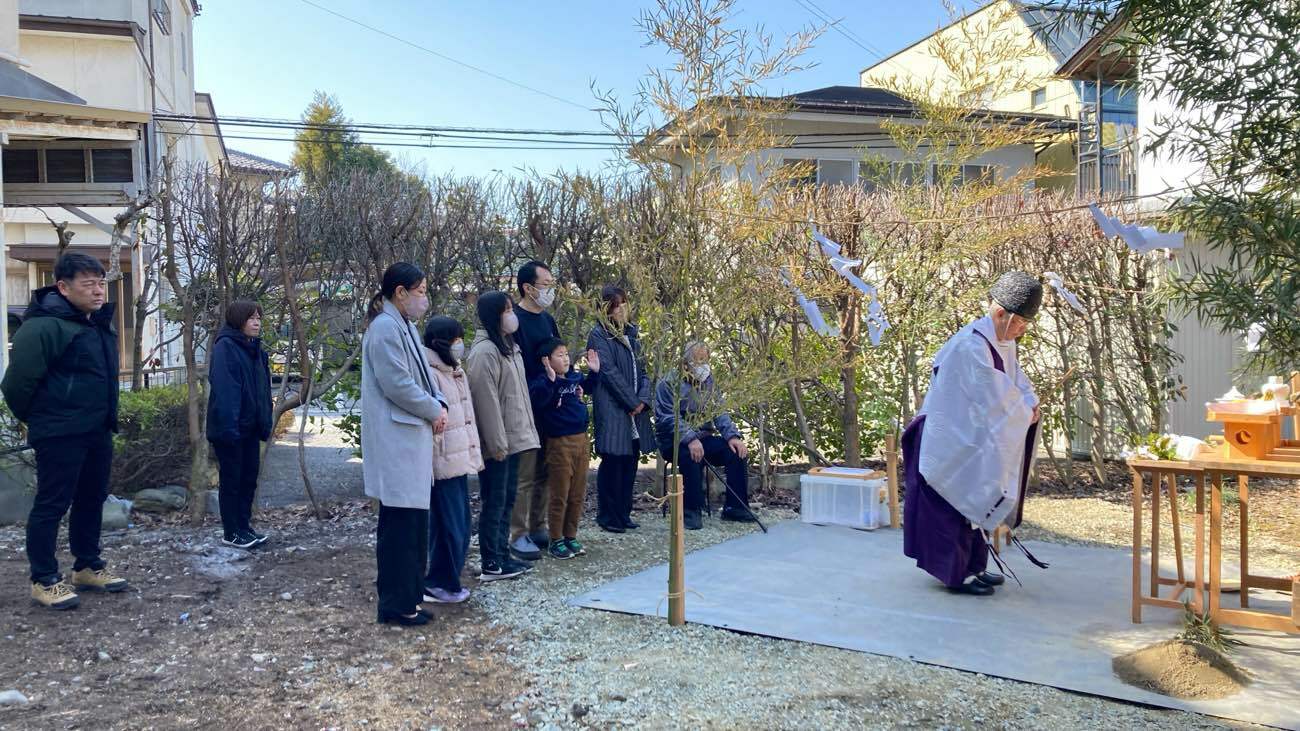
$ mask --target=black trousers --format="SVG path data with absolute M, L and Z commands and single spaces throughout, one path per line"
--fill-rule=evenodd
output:
M 481 562 L 483 566 L 504 564 L 509 558 L 508 548 L 511 516 L 517 493 L 520 454 L 512 454 L 504 462 L 484 458 L 484 470 L 479 473 L 480 500 L 479 543 Z
M 746 462 L 736 455 L 727 442 L 717 435 L 706 435 L 699 437 L 704 450 L 704 460 L 697 463 L 691 458 L 687 446 L 681 445 L 678 449 L 678 471 L 683 480 L 683 505 L 685 510 L 699 512 L 705 505 L 704 480 L 705 462 L 715 467 L 724 468 L 726 481 L 729 488 L 725 497 L 725 509 L 729 511 L 744 512 L 744 508 L 748 503 L 748 479 Z M 671 462 L 673 454 L 661 444 L 661 451 L 665 460 Z
M 256 491 L 260 462 L 260 440 L 253 436 L 233 441 L 211 442 L 219 464 L 219 501 L 222 524 L 225 534 L 232 535 L 238 531 L 250 529 L 253 503 Z
M 37 469 L 37 491 L 26 527 L 26 545 L 32 582 L 52 583 L 60 577 L 56 552 L 59 524 L 70 508 L 68 535 L 71 552 L 75 559 L 73 571 L 88 568 L 99 570 L 105 565 L 100 556 L 100 538 L 103 504 L 107 496 L 113 451 L 112 435 L 106 429 L 101 432 L 41 440 L 34 443 Z
M 597 474 L 597 494 L 598 512 L 597 521 L 599 525 L 619 527 L 626 526 L 631 516 L 634 488 L 639 460 L 639 455 L 617 455 L 601 454 Z
M 378 617 L 380 621 L 399 615 L 410 615 L 416 611 L 423 598 L 425 565 L 428 554 L 429 510 L 391 507 L 381 504 L 379 512 L 376 538 Z

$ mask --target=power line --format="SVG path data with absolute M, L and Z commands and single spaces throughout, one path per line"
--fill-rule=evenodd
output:
M 215 124 L 237 127 L 256 127 L 276 129 L 309 130 L 331 132 L 352 132 L 402 136 L 454 136 L 460 134 L 510 135 L 529 136 L 601 136 L 622 139 L 623 135 L 618 133 L 583 130 L 553 130 L 522 128 L 506 128 L 349 122 L 344 124 L 313 123 L 281 118 L 239 117 L 217 117 Z M 154 115 L 156 120 L 198 124 L 214 124 L 213 118 L 204 116 L 160 113 Z M 853 132 L 807 132 L 789 136 L 814 138 L 859 137 L 865 136 L 884 137 L 889 133 Z M 703 139 L 716 137 L 716 134 L 709 133 L 696 136 Z M 602 141 L 593 144 L 607 144 Z
M 618 133 L 608 131 L 520 128 L 481 127 L 442 125 L 426 125 L 394 123 L 358 122 L 350 121 L 338 124 L 305 122 L 299 119 L 237 116 L 222 116 L 216 118 L 216 123 L 244 126 L 275 126 L 280 125 L 338 131 L 377 131 L 432 133 L 449 132 L 476 132 L 505 134 L 563 136 L 591 136 L 618 137 Z M 153 115 L 158 119 L 173 121 L 212 123 L 213 117 L 172 113 L 160 113 Z
M 868 43 L 854 32 L 844 27 L 842 20 L 834 20 L 831 15 L 817 6 L 813 0 L 796 0 L 796 2 L 815 17 L 826 23 L 833 29 L 854 44 L 868 53 L 876 57 L 886 64 L 893 64 L 905 73 L 907 69 L 898 64 L 892 57 L 888 56 Z
M 626 146 L 612 142 L 604 147 L 592 146 L 566 147 L 557 146 L 489 145 L 463 145 L 431 143 L 422 144 L 391 141 L 376 141 L 360 140 L 355 144 L 363 144 L 375 147 L 387 147 L 437 149 L 518 150 L 551 150 L 572 151 L 618 149 Z M 233 135 L 197 132 L 181 132 L 179 133 L 166 133 L 174 136 L 244 140 L 280 142 L 291 144 L 337 145 L 344 144 L 337 141 L 325 140 L 298 140 L 293 138 L 249 135 Z
M 796 2 L 815 16 L 825 22 L 834 30 L 854 44 L 883 61 L 886 60 L 886 56 L 881 52 L 873 47 L 850 30 L 843 26 L 843 19 L 833 19 L 831 15 L 819 7 L 811 0 L 796 0 Z
M 495 79 L 585 111 L 592 111 L 589 107 L 561 97 L 546 91 L 532 87 L 444 54 L 332 10 L 317 3 L 312 0 L 299 0 L 304 3 L 319 10 L 413 48 Z
M 428 149 L 521 150 L 526 151 L 554 150 L 559 151 L 608 150 L 625 150 L 633 145 L 626 143 L 615 143 L 593 144 L 586 146 L 485 144 L 481 145 L 426 143 L 412 143 L 391 141 L 359 139 L 356 143 L 382 148 L 386 147 Z M 823 151 L 861 151 L 898 149 L 891 141 L 884 139 L 876 139 L 857 143 L 852 140 L 844 141 L 852 144 L 804 143 L 795 142 L 790 144 L 762 148 L 768 150 Z M 292 144 L 327 145 L 341 145 L 346 144 L 334 140 L 312 139 L 251 135 L 235 135 L 189 131 L 170 134 L 175 136 L 277 142 Z M 933 147 L 929 144 L 922 144 L 917 147 Z M 475 138 L 462 138 L 470 141 Z M 536 142 L 526 140 L 520 142 Z

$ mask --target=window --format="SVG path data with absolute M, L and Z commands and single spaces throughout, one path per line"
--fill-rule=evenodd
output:
M 135 179 L 134 152 L 130 146 L 105 148 L 64 147 L 50 148 L 8 148 L 3 151 L 3 176 L 5 184 L 27 184 L 50 183 L 75 184 L 81 183 L 110 184 L 134 183 Z
M 805 159 L 784 159 L 781 164 L 780 172 L 783 178 L 790 186 L 809 185 L 817 183 L 817 161 Z
M 880 162 L 861 162 L 859 166 L 858 180 L 861 187 L 868 192 L 872 192 L 883 186 L 898 187 L 924 183 L 924 169 L 920 163 L 891 162 L 887 164 Z
M 86 156 L 84 149 L 76 148 L 74 149 L 45 149 L 46 183 L 87 183 Z
M 1047 91 L 1046 87 L 1039 87 L 1031 91 L 1031 107 L 1036 109 L 1045 105 L 1047 101 Z
M 972 184 L 991 185 L 996 181 L 995 167 L 988 165 L 969 165 L 933 164 L 931 185 L 937 186 L 956 187 Z
M 112 149 L 96 149 L 91 151 L 92 160 L 93 183 L 129 183 L 133 181 L 134 175 L 132 160 L 132 151 L 128 148 L 116 148 Z
M 995 174 L 993 166 L 985 165 L 962 165 L 962 180 L 963 184 L 972 184 L 977 183 L 983 185 L 992 185 L 995 181 Z
M 817 182 L 822 185 L 854 185 L 855 167 L 854 161 L 844 160 L 817 160 Z
M 3 178 L 5 183 L 39 183 L 39 164 L 38 151 L 34 149 L 4 149 L 3 154 Z
M 153 16 L 163 33 L 169 35 L 171 32 L 171 13 L 170 4 L 171 0 L 151 0 L 151 7 Z
M 930 185 L 937 187 L 958 187 L 962 184 L 961 177 L 961 166 L 948 164 L 933 164 L 931 167 L 931 178 Z

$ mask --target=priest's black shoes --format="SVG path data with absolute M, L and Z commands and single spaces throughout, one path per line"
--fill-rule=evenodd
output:
M 990 596 L 995 593 L 995 589 L 991 586 L 973 580 L 956 587 L 946 587 L 950 593 L 971 595 L 978 596 Z
M 991 587 L 1002 586 L 1005 582 L 1005 578 L 1002 574 L 992 573 L 985 571 L 974 576 L 975 581 Z

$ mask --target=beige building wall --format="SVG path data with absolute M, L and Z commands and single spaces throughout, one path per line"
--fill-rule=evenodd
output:
M 860 85 L 893 89 L 901 84 L 922 82 L 933 86 L 936 91 L 957 91 L 960 87 L 959 76 L 949 62 L 964 61 L 969 65 L 992 56 L 969 51 L 947 60 L 940 55 L 940 47 L 967 48 L 989 47 L 993 43 L 1025 47 L 1027 54 L 1015 59 L 1006 59 L 1009 73 L 1026 73 L 1030 90 L 1018 91 L 985 101 L 984 107 L 1001 111 L 1045 113 L 1073 118 L 1078 113 L 1079 99 L 1071 82 L 1053 77 L 1059 62 L 1038 39 L 1007 0 L 1003 0 L 982 8 L 932 35 L 861 71 Z M 1045 86 L 1046 92 L 1041 104 L 1035 105 L 1031 97 L 1031 89 Z
M 148 78 L 146 69 L 133 38 L 96 36 L 75 33 L 23 30 L 20 34 L 21 54 L 31 63 L 30 72 L 84 99 L 93 106 L 142 111 L 149 111 Z
M 1028 79 L 1027 88 L 982 101 L 980 106 L 1000 111 L 1041 113 L 1076 119 L 1079 111 L 1080 97 L 1071 82 L 1053 77 L 1059 63 L 1007 0 L 1002 0 L 972 13 L 959 21 L 875 64 L 860 71 L 860 85 L 866 87 L 879 87 L 898 91 L 910 88 L 931 88 L 934 97 L 959 92 L 961 84 L 955 63 L 960 60 L 970 65 L 991 55 L 972 51 L 944 58 L 942 48 L 978 48 L 982 44 L 996 43 L 1025 48 L 1026 54 L 1014 60 L 1007 59 L 1008 73 L 1025 73 Z M 1037 163 L 1056 173 L 1039 178 L 1035 185 L 1040 188 L 1069 191 L 1076 185 L 1077 158 L 1072 138 L 1063 135 L 1061 142 L 1052 145 L 1038 156 Z M 1035 89 L 1042 89 L 1035 99 Z

